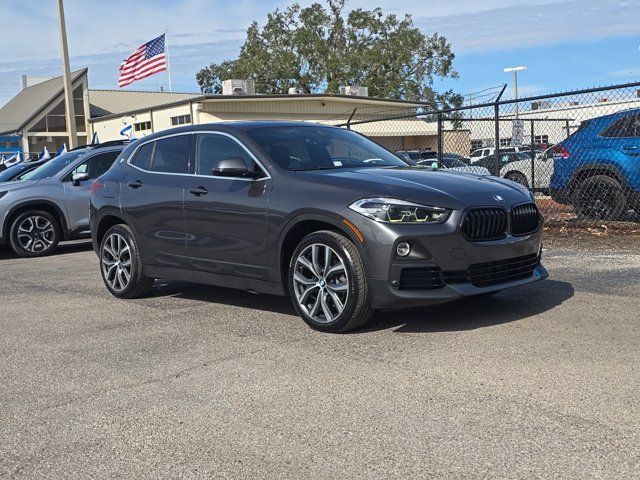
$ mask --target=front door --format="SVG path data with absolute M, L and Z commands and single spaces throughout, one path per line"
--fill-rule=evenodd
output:
M 89 229 L 89 201 L 91 185 L 95 179 L 104 174 L 111 166 L 119 155 L 120 150 L 99 153 L 91 156 L 79 164 L 64 177 L 63 184 L 65 196 L 65 204 L 70 228 L 76 233 L 88 233 Z M 80 173 L 88 175 L 88 179 L 75 183 L 72 181 L 73 175 Z
M 266 254 L 269 242 L 267 236 L 267 209 L 272 180 L 257 163 L 255 159 L 239 141 L 226 133 L 197 133 L 195 145 L 195 175 L 190 178 L 185 194 L 185 215 L 187 227 L 187 246 L 192 268 L 206 272 L 268 280 L 273 273 Z M 229 177 L 215 176 L 212 171 L 220 161 L 232 158 L 241 158 L 251 172 L 259 172 L 257 177 Z
M 188 161 L 190 145 L 193 135 L 188 134 L 170 136 L 143 144 L 130 162 L 132 167 L 127 169 L 127 175 L 120 183 L 120 201 L 122 210 L 131 225 L 135 225 L 135 231 L 144 263 L 158 266 L 188 268 L 188 259 L 186 253 L 186 231 L 183 208 L 183 196 L 188 177 L 189 167 Z

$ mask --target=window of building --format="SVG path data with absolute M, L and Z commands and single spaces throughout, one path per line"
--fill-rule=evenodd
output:
M 187 115 L 182 115 L 171 117 L 171 122 L 172 126 L 182 125 L 191 123 L 191 115 L 189 114 L 185 114 Z
M 174 173 L 188 173 L 188 163 L 190 135 L 179 135 L 161 139 L 155 141 L 155 147 L 150 170 L 155 172 Z
M 500 146 L 510 146 L 512 141 L 513 140 L 509 137 L 510 138 L 501 138 L 500 141 Z
M 140 131 L 151 130 L 151 122 L 149 121 L 144 121 L 140 122 L 134 123 L 134 130 L 138 132 Z
M 548 144 L 549 142 L 549 136 L 547 135 L 535 135 L 534 138 L 534 143 L 537 144 Z
M 62 100 L 57 104 L 39 121 L 30 129 L 35 132 L 67 132 L 65 107 L 64 100 Z M 78 86 L 73 92 L 75 120 L 77 131 L 85 132 L 85 118 L 83 92 L 82 86 Z
M 471 140 L 471 150 L 472 152 L 478 149 L 481 149 L 484 145 L 484 141 L 482 140 Z

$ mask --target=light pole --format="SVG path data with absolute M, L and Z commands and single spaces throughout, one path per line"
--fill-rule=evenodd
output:
M 70 71 L 68 50 L 66 30 L 64 14 L 63 0 L 58 0 L 59 26 L 61 40 L 62 60 L 64 88 L 66 120 L 67 128 L 69 135 L 69 149 L 77 147 L 77 132 L 75 120 L 75 111 L 73 99 L 72 83 Z
M 528 68 L 525 66 L 520 66 L 516 67 L 509 67 L 504 69 L 504 73 L 514 72 L 514 80 L 515 100 L 515 118 L 518 118 L 519 111 L 518 106 L 518 72 L 526 70 Z

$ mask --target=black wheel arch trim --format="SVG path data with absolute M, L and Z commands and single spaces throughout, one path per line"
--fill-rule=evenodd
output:
M 301 223 L 307 221 L 316 221 L 329 224 L 342 233 L 353 242 L 363 259 L 366 274 L 369 275 L 369 267 L 364 259 L 365 253 L 363 245 L 357 237 L 354 232 L 343 223 L 344 218 L 338 214 L 311 209 L 299 211 L 296 215 L 289 219 L 285 225 L 281 230 L 278 238 L 277 249 L 277 265 L 279 269 L 282 264 L 282 258 L 284 242 L 291 230 Z
M 30 201 L 25 201 L 16 205 L 11 208 L 5 218 L 2 228 L 2 238 L 6 237 L 9 234 L 10 224 L 9 218 L 11 220 L 18 210 L 24 210 L 25 208 L 43 206 L 53 208 L 60 223 L 61 233 L 64 240 L 68 239 L 70 233 L 68 228 L 68 224 L 66 216 L 60 206 L 53 202 L 48 200 L 28 200 Z
M 617 168 L 614 165 L 602 163 L 589 163 L 582 165 L 574 171 L 568 184 L 568 191 L 572 193 L 578 184 L 580 176 L 590 171 L 598 171 L 608 173 L 619 182 L 623 188 L 627 188 L 628 184 L 623 173 Z

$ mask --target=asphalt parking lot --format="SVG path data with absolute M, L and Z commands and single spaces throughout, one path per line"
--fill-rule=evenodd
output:
M 110 297 L 99 279 L 97 259 L 87 244 L 74 244 L 45 259 L 19 259 L 0 249 L 0 476 L 11 478 L 222 478 L 638 478 L 640 471 L 640 257 L 637 246 L 618 251 L 554 246 L 546 252 L 544 261 L 551 274 L 550 280 L 488 298 L 478 298 L 438 307 L 378 314 L 370 328 L 344 335 L 319 334 L 305 327 L 286 299 L 204 286 L 158 282 L 153 297 L 124 302 Z

